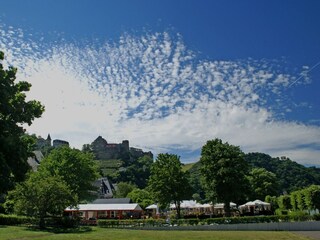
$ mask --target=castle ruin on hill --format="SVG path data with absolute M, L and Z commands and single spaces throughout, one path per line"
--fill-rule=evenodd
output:
M 146 155 L 152 157 L 150 158 L 154 158 L 152 152 L 144 152 L 142 149 L 130 147 L 129 145 L 129 141 L 127 140 L 123 140 L 122 143 L 108 143 L 105 139 L 100 136 L 94 140 L 91 144 L 91 146 L 93 153 L 94 153 L 97 160 L 121 159 L 127 159 L 134 158 L 136 159 L 142 157 Z

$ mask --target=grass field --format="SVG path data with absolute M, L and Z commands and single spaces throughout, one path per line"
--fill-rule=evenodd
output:
M 269 232 L 257 231 L 158 231 L 136 230 L 107 229 L 95 227 L 70 232 L 66 233 L 49 231 L 41 231 L 24 227 L 0 226 L 0 240 L 16 240 L 21 239 L 25 240 L 29 239 L 46 240 L 50 240 L 54 239 L 61 240 L 71 240 L 75 239 L 90 240 L 125 240 L 129 239 L 138 240 L 187 240 L 192 239 L 199 240 L 271 240 L 275 239 L 280 240 L 307 240 L 308 238 L 288 232 L 275 232 L 267 231 Z

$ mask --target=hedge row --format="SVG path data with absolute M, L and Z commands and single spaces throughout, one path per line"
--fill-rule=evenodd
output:
M 34 218 L 23 216 L 12 215 L 8 215 L 0 214 L 0 225 L 13 225 L 30 224 L 34 224 L 36 221 L 36 219 Z
M 98 226 L 103 227 L 117 228 L 128 227 L 136 227 L 155 226 L 153 227 L 162 226 L 188 226 L 203 225 L 226 224 L 253 223 L 258 223 L 281 222 L 286 222 L 307 221 L 320 220 L 320 216 L 318 215 L 311 216 L 307 215 L 302 216 L 292 216 L 285 215 L 281 216 L 259 216 L 241 217 L 219 218 L 197 219 L 172 219 L 168 221 L 161 219 L 151 219 L 141 220 L 143 219 L 135 220 L 109 220 L 103 219 L 97 221 Z

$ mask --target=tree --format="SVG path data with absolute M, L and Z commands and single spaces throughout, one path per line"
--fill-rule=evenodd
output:
M 316 209 L 320 210 L 320 186 L 318 185 L 312 185 L 305 189 L 305 204 L 306 206 L 309 210 Z
M 291 202 L 290 195 L 286 195 L 288 194 L 279 196 L 277 200 L 278 204 L 280 210 L 288 210 L 292 208 Z
M 135 184 L 139 188 L 145 188 L 147 184 L 147 181 L 150 175 L 151 170 L 151 166 L 153 162 L 153 161 L 152 157 L 151 157 L 147 155 L 144 156 L 139 158 L 131 163 L 129 166 L 125 167 L 125 171 L 120 171 L 120 175 L 118 179 L 123 182 L 131 182 Z
M 136 185 L 126 182 L 119 182 L 116 187 L 115 197 L 118 198 L 126 198 L 128 194 L 129 193 L 135 189 L 136 187 Z
M 195 195 L 200 197 L 197 197 L 197 200 L 201 201 L 205 201 L 205 191 L 202 183 L 203 181 L 201 171 L 201 165 L 200 161 L 198 161 L 187 171 L 190 184 L 192 188 L 192 192 L 198 195 Z
M 97 191 L 92 184 L 99 176 L 98 171 L 98 167 L 93 159 L 93 155 L 90 153 L 86 153 L 79 151 L 81 150 L 73 149 L 63 146 L 65 147 L 60 147 L 53 150 L 50 153 L 47 157 L 43 159 L 38 169 L 39 173 L 45 176 L 59 176 L 67 185 L 70 189 L 73 194 L 78 197 L 79 201 L 87 200 L 92 197 L 92 191 Z
M 171 154 L 165 153 L 167 154 L 159 154 L 156 160 L 153 164 L 151 168 L 151 175 L 149 179 L 149 188 L 152 193 L 155 200 L 162 206 L 166 206 L 172 202 L 175 204 L 177 212 L 177 218 L 180 218 L 180 202 L 190 197 L 191 197 L 191 187 L 188 181 L 187 174 L 182 171 L 182 165 L 180 159 L 177 155 Z
M 223 143 L 221 139 L 209 140 L 202 148 L 200 161 L 202 166 L 201 171 L 203 175 L 208 197 L 213 202 L 223 202 L 225 207 L 225 212 L 226 216 L 230 216 L 230 201 L 242 201 L 248 187 L 248 182 L 246 176 L 248 172 L 248 167 L 247 163 L 244 159 L 244 155 L 238 146 L 229 145 L 228 143 Z
M 26 93 L 30 90 L 31 86 L 28 82 L 22 81 L 15 83 L 17 69 L 13 67 L 9 67 L 8 69 L 4 69 L 2 62 L 4 59 L 4 53 L 0 51 L 0 131 L 0 193 L 4 193 L 13 187 L 15 181 L 23 181 L 26 173 L 30 167 L 27 162 L 27 158 L 32 155 L 32 146 L 34 143 L 31 137 L 25 134 L 25 130 L 22 126 L 26 124 L 31 125 L 34 119 L 40 117 L 44 111 L 44 107 L 39 102 L 34 100 L 26 101 Z
M 320 168 L 310 167 L 306 167 L 295 162 L 290 160 L 289 158 L 281 159 L 277 158 L 273 158 L 267 154 L 259 153 L 249 153 L 244 156 L 247 162 L 254 167 L 261 168 L 265 168 L 266 170 L 275 174 L 279 182 L 279 190 L 278 195 L 284 192 L 290 192 L 298 190 L 309 186 L 313 184 L 316 185 L 320 185 Z
M 273 212 L 277 209 L 279 208 L 278 201 L 277 202 L 277 198 L 278 197 L 274 196 L 267 195 L 265 198 L 265 202 L 269 203 L 271 204 L 271 208 Z
M 146 190 L 144 189 L 135 188 L 128 194 L 127 195 L 133 202 L 137 203 L 144 209 L 148 206 L 152 204 L 153 202 L 151 194 Z
M 250 173 L 248 177 L 251 188 L 251 199 L 259 199 L 263 200 L 268 195 L 274 196 L 277 195 L 279 186 L 278 180 L 275 174 L 266 170 L 267 169 L 261 168 L 253 168 Z
M 14 206 L 14 212 L 18 214 L 36 217 L 39 219 L 39 225 L 42 229 L 45 225 L 44 217 L 51 216 L 62 216 L 65 208 L 69 206 L 75 206 L 77 202 L 76 196 L 73 194 L 63 179 L 59 176 L 49 176 L 45 177 L 37 172 L 31 174 L 29 178 L 24 182 L 16 186 L 14 190 L 10 191 L 8 195 L 8 199 L 12 199 Z

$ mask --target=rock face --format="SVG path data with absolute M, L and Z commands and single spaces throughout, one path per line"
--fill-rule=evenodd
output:
M 97 160 L 119 159 L 129 160 L 131 157 L 138 158 L 147 155 L 151 156 L 153 159 L 153 154 L 150 152 L 145 152 L 140 149 L 136 148 L 129 147 L 129 141 L 127 140 L 123 140 L 122 143 L 108 143 L 105 139 L 100 136 L 92 142 L 91 145 L 92 150 Z

